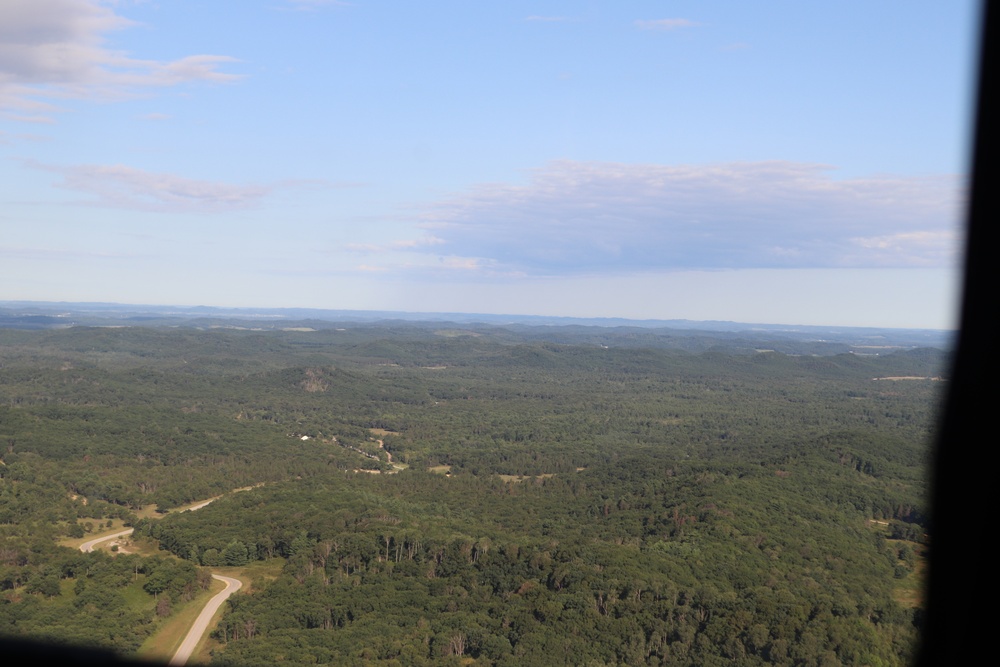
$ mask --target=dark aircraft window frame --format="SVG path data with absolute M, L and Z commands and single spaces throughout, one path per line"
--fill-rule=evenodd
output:
M 919 665 L 976 664 L 991 652 L 988 643 L 996 631 L 986 610 L 993 606 L 989 594 L 997 589 L 989 564 L 993 553 L 987 546 L 986 511 L 998 474 L 989 461 L 996 455 L 989 450 L 995 427 L 995 403 L 1000 337 L 996 336 L 997 314 L 996 260 L 998 212 L 995 176 L 990 172 L 997 160 L 997 95 L 998 5 L 987 1 L 981 4 L 981 34 L 974 133 L 971 155 L 972 169 L 971 194 L 967 214 L 967 230 L 959 333 L 944 416 L 939 423 L 932 472 L 930 569 L 925 622 Z

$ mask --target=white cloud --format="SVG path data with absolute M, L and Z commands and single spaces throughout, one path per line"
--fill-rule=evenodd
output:
M 444 255 L 420 257 L 419 255 L 410 255 L 411 261 L 397 258 L 389 265 L 391 271 L 409 274 L 419 273 L 423 276 L 451 279 L 457 274 L 479 277 L 508 277 L 524 275 L 504 270 L 491 258 L 454 255 Z
M 393 252 L 401 250 L 408 250 L 417 249 L 429 246 L 444 244 L 445 241 L 432 235 L 426 235 L 420 238 L 399 240 L 384 244 L 348 243 L 344 247 L 348 251 L 367 253 L 380 253 Z
M 894 258 L 907 257 L 912 265 L 935 267 L 956 263 L 960 240 L 957 230 L 933 230 L 929 231 L 911 231 L 871 237 L 858 237 L 850 240 L 861 248 L 861 255 L 871 260 L 892 262 Z
M 447 256 L 440 258 L 439 262 L 442 268 L 454 270 L 475 271 L 479 271 L 487 267 L 489 263 L 482 258 L 472 257 Z
M 643 30 L 671 31 L 680 28 L 694 27 L 700 24 L 687 19 L 677 18 L 669 18 L 667 19 L 643 20 L 636 20 L 634 25 Z
M 89 193 L 97 197 L 96 204 L 110 207 L 157 211 L 170 210 L 202 211 L 206 212 L 244 208 L 254 205 L 273 190 L 275 186 L 259 185 L 240 185 L 192 179 L 172 174 L 150 172 L 122 165 L 82 165 L 67 167 L 59 167 L 34 164 L 34 166 L 61 174 L 64 179 L 62 187 Z
M 481 258 L 480 265 L 497 274 L 521 272 L 530 275 L 621 273 L 669 269 L 946 266 L 954 264 L 963 197 L 959 180 L 953 177 L 882 177 L 835 180 L 826 166 L 782 161 L 678 166 L 565 161 L 534 170 L 528 185 L 487 184 L 427 208 L 419 217 L 423 228 L 436 239 L 433 247 L 412 247 L 412 251 L 444 256 Z
M 227 82 L 239 77 L 218 71 L 218 67 L 236 59 L 218 55 L 192 55 L 170 62 L 137 59 L 108 47 L 105 38 L 108 33 L 132 27 L 135 23 L 115 13 L 112 9 L 96 0 L 4 0 L 0 5 L 0 109 L 10 112 L 7 116 L 21 120 L 46 120 L 59 109 L 58 101 L 68 99 L 113 99 L 132 94 L 141 88 L 171 86 L 190 81 Z
M 397 241 L 390 245 L 395 249 L 409 249 L 437 245 L 445 243 L 445 241 L 432 235 L 429 235 L 416 239 Z
M 24 159 L 25 166 L 60 174 L 64 180 L 57 186 L 94 195 L 96 199 L 81 203 L 105 207 L 153 211 L 175 211 L 208 212 L 242 209 L 256 206 L 267 196 L 280 190 L 338 190 L 358 187 L 359 183 L 326 181 L 317 179 L 289 179 L 263 184 L 234 184 L 216 181 L 193 179 L 170 173 L 152 172 L 124 165 L 75 165 L 67 166 L 46 164 Z M 402 242 L 408 248 L 416 243 Z M 434 242 L 425 240 L 420 243 Z
M 14 142 L 37 143 L 48 143 L 52 138 L 44 135 L 24 132 L 13 134 L 0 131 L 0 144 L 13 144 Z

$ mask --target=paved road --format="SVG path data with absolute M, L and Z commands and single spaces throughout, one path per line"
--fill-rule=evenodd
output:
M 211 498 L 213 499 L 206 500 L 186 508 L 179 511 L 181 512 L 194 511 L 202 508 L 213 502 L 219 498 Z
M 185 665 L 200 640 L 205 633 L 213 616 L 229 596 L 241 588 L 242 582 L 236 579 L 214 574 L 211 577 L 226 583 L 226 588 L 209 600 L 184 639 L 181 645 L 170 661 L 169 665 Z M 135 529 L 129 528 L 119 532 L 99 537 L 86 542 L 79 547 L 82 552 L 92 552 L 98 544 L 107 541 L 132 534 Z M 200 509 L 217 499 L 213 498 L 182 510 L 191 511 Z
M 181 645 L 168 664 L 173 665 L 185 665 L 202 637 L 205 633 L 214 615 L 229 596 L 241 588 L 242 582 L 236 579 L 219 575 L 213 574 L 213 578 L 225 582 L 227 587 L 211 599 L 200 614 L 184 639 Z
M 112 534 L 99 537 L 86 542 L 79 547 L 81 551 L 86 553 L 94 551 L 97 544 L 106 541 L 132 534 L 134 528 L 131 528 Z
M 130 528 L 113 534 L 102 536 L 86 542 L 80 546 L 81 551 L 86 552 L 92 552 L 97 544 L 105 541 L 132 534 L 134 529 Z M 215 497 L 195 504 L 180 511 L 192 511 L 200 509 L 215 501 L 219 497 Z

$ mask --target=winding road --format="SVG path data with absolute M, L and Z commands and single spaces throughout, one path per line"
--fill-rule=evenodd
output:
M 199 642 L 207 631 L 210 622 L 218 610 L 230 595 L 242 587 L 242 582 L 237 579 L 215 574 L 211 574 L 214 579 L 224 582 L 226 586 L 223 590 L 211 598 L 202 610 L 177 650 L 170 660 L 168 665 L 185 665 Z M 101 543 L 133 534 L 134 528 L 128 529 L 95 538 L 84 543 L 79 547 L 82 552 L 88 553 L 93 551 Z M 180 511 L 191 511 L 199 509 L 212 502 L 217 498 L 213 498 L 188 507 Z
M 86 553 L 93 552 L 96 546 L 100 543 L 114 539 L 132 534 L 134 529 L 130 528 L 113 534 L 106 535 L 87 541 L 79 547 L 81 551 Z
M 226 588 L 211 598 L 199 615 L 176 652 L 170 660 L 168 665 L 185 665 L 199 642 L 206 632 L 214 615 L 229 596 L 241 588 L 242 582 L 234 578 L 213 574 L 213 578 L 226 583 Z

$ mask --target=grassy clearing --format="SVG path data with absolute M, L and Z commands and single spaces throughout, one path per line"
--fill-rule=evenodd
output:
M 201 592 L 164 620 L 157 631 L 147 639 L 137 651 L 137 657 L 152 660 L 167 661 L 176 652 L 187 633 L 210 598 L 224 589 L 225 583 L 213 579 L 209 590 Z
M 136 515 L 141 519 L 145 518 L 152 519 L 162 518 L 163 514 L 158 511 L 158 506 L 155 504 L 151 504 L 142 507 L 140 510 L 136 511 Z
M 459 329 L 443 329 L 434 331 L 434 334 L 440 336 L 448 338 L 469 337 L 477 338 L 482 336 L 483 334 L 476 332 Z
M 170 552 L 160 549 L 157 541 L 147 537 L 139 537 L 129 536 L 125 544 L 121 545 L 120 552 L 122 553 L 137 554 L 144 557 L 159 556 L 170 558 L 178 558 Z
M 542 479 L 554 477 L 555 473 L 546 473 L 534 476 L 510 475 L 504 475 L 502 474 L 498 475 L 504 482 L 520 482 L 532 479 Z
M 286 562 L 278 557 L 265 561 L 257 561 L 241 567 L 214 567 L 210 569 L 212 573 L 235 578 L 243 582 L 243 588 L 240 589 L 240 593 L 249 593 L 278 578 Z
M 63 606 L 69 606 L 77 597 L 74 591 L 74 589 L 77 579 L 73 578 L 61 579 L 59 583 L 60 590 L 60 594 L 57 601 Z
M 923 544 L 903 540 L 887 539 L 886 542 L 889 547 L 896 549 L 903 545 L 908 545 L 912 548 L 916 558 L 911 572 L 902 578 L 894 580 L 892 597 L 902 606 L 908 608 L 920 608 L 924 606 L 927 575 L 928 547 Z M 867 523 L 870 528 L 883 534 L 888 535 L 890 531 L 890 522 L 885 520 L 868 519 Z
M 927 568 L 927 546 L 916 543 L 909 543 L 913 548 L 917 556 L 913 571 L 905 577 L 896 581 L 893 592 L 894 599 L 903 606 L 909 608 L 916 608 L 923 607 L 925 592 Z M 890 540 L 894 543 L 898 541 Z
M 401 434 L 395 431 L 379 428 L 370 428 L 369 431 L 374 435 L 379 437 L 390 436 L 396 436 Z
M 110 528 L 106 527 L 108 520 L 81 519 L 77 522 L 84 526 L 88 521 L 95 526 L 92 532 L 86 533 L 84 537 L 80 538 L 65 538 L 58 541 L 58 545 L 78 549 L 86 542 L 105 535 L 110 535 L 121 531 L 127 528 L 120 519 L 111 520 L 112 524 Z M 99 523 L 101 527 L 97 527 Z
M 155 599 L 151 597 L 142 589 L 146 581 L 146 575 L 142 574 L 138 574 L 130 585 L 124 588 L 122 591 L 123 596 L 132 609 L 138 611 L 144 611 L 154 609 L 156 604 Z
M 450 473 L 451 467 L 450 465 L 440 465 L 438 466 L 432 466 L 428 468 L 429 472 L 440 474 L 446 474 Z

